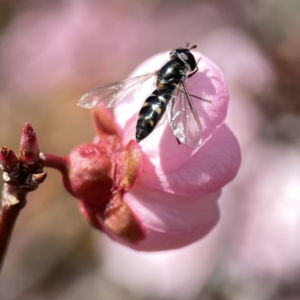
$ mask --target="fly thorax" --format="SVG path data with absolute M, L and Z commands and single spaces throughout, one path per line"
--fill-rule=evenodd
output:
M 161 90 L 165 90 L 169 88 L 170 86 L 170 82 L 165 80 L 161 79 L 158 78 L 157 82 L 156 86 L 157 84 L 157 89 L 163 91 Z

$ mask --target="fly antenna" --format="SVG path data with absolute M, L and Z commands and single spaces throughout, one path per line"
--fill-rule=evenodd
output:
M 193 46 L 188 49 L 191 50 L 197 48 L 197 45 L 193 45 Z M 187 48 L 189 44 L 190 43 L 188 43 Z
M 183 38 L 183 40 L 186 46 L 186 48 L 188 48 L 190 43 L 189 42 L 185 42 L 187 41 Z

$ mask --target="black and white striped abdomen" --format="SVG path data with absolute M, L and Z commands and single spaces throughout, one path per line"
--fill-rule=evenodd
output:
M 172 91 L 168 91 L 170 92 L 155 90 L 146 100 L 141 110 L 140 110 L 136 127 L 136 141 L 139 142 L 149 135 L 153 130 L 165 112 L 167 104 L 171 100 L 172 96 Z

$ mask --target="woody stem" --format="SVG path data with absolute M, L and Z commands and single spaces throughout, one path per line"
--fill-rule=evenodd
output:
M 0 214 L 0 272 L 1 272 L 9 244 L 10 240 L 14 227 L 14 225 L 21 209 L 25 207 L 26 203 L 26 197 L 27 193 L 25 192 L 20 193 L 15 193 L 14 187 L 4 183 L 2 194 L 1 202 L 2 204 Z

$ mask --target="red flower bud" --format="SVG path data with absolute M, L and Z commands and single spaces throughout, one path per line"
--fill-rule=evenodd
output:
M 71 189 L 71 193 L 78 198 L 90 204 L 98 206 L 106 202 L 110 199 L 112 190 L 114 185 L 114 163 L 101 146 L 92 144 L 83 144 L 73 149 L 69 156 L 69 178 Z
M 0 168 L 5 172 L 10 173 L 15 169 L 18 164 L 19 161 L 18 158 L 14 152 L 10 149 L 6 147 L 2 147 L 0 150 Z
M 123 195 L 134 183 L 137 179 L 142 168 L 143 162 L 142 154 L 138 145 L 132 140 L 125 149 L 121 146 L 120 139 L 115 124 L 109 111 L 103 110 L 93 114 L 98 134 L 98 137 L 93 144 L 83 144 L 78 146 L 72 150 L 68 157 L 67 164 L 67 172 L 63 177 L 65 186 L 72 195 L 80 199 L 80 207 L 81 211 L 88 220 L 94 227 L 102 229 L 106 228 L 118 236 L 130 241 L 136 241 L 141 239 L 144 235 L 139 221 L 128 206 L 123 200 Z
M 22 130 L 20 144 L 20 162 L 22 162 L 25 166 L 31 170 L 33 170 L 36 166 L 36 162 L 38 161 L 40 152 L 39 147 L 38 141 L 34 130 L 32 126 L 28 123 L 26 123 Z

